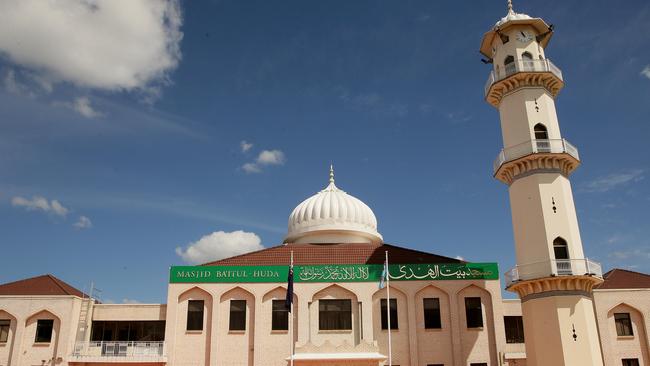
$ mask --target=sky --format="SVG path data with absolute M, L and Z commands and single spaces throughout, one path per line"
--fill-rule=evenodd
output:
M 492 162 L 502 147 L 498 111 L 483 100 L 483 86 L 490 70 L 478 52 L 481 38 L 506 12 L 506 1 L 457 2 L 445 1 L 268 1 L 62 0 L 57 2 L 0 0 L 0 246 L 3 260 L 0 283 L 50 273 L 85 291 L 93 281 L 103 302 L 166 302 L 169 266 L 197 263 L 283 243 L 288 217 L 295 206 L 327 185 L 329 164 L 334 164 L 337 185 L 373 208 L 384 242 L 475 262 L 498 262 L 502 273 L 516 264 L 507 187 L 492 177 Z M 566 84 L 555 102 L 563 136 L 579 148 L 582 165 L 571 178 L 585 254 L 609 269 L 617 267 L 650 273 L 650 185 L 650 2 L 639 0 L 621 3 L 609 1 L 514 0 L 515 11 L 543 18 L 556 29 L 545 55 L 561 68 Z

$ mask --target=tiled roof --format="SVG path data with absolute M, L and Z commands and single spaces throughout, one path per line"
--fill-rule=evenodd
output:
M 84 293 L 61 280 L 50 274 L 49 274 L 39 276 L 8 283 L 0 284 L 0 295 L 17 295 L 21 296 L 44 295 L 71 295 L 79 297 L 88 297 Z
M 634 289 L 645 288 L 650 289 L 650 275 L 623 269 L 616 268 L 609 271 L 603 275 L 605 281 L 601 284 L 595 287 L 597 289 Z
M 460 260 L 387 244 L 344 243 L 340 244 L 293 244 L 289 243 L 261 250 L 203 264 L 207 266 L 244 265 L 280 265 L 289 263 L 291 250 L 294 254 L 294 265 L 339 264 L 383 264 L 386 250 L 389 254 L 389 262 L 405 264 L 430 263 L 463 263 Z

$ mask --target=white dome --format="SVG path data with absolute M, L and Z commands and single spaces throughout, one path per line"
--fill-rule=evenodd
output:
M 373 212 L 365 203 L 341 190 L 334 183 L 333 172 L 331 168 L 330 173 L 330 183 L 326 188 L 305 200 L 296 207 L 288 218 L 288 233 L 284 241 L 294 243 L 320 243 L 363 242 L 381 243 L 383 239 L 377 231 L 377 221 Z
M 500 27 L 504 24 L 510 21 L 521 20 L 525 20 L 534 19 L 529 16 L 529 15 L 521 13 L 516 13 L 513 9 L 511 0 L 509 0 L 508 3 L 508 12 L 506 16 L 502 18 L 495 24 L 495 28 L 499 28 Z

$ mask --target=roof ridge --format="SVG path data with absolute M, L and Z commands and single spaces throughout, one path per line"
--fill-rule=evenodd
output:
M 53 275 L 49 273 L 45 275 L 51 280 L 65 293 L 69 295 L 71 295 L 59 282 L 58 278 L 57 278 Z
M 461 262 L 467 263 L 467 261 L 442 255 L 431 253 L 415 249 L 403 247 L 392 244 L 386 243 L 382 243 L 382 245 L 400 249 L 402 250 L 406 250 L 410 251 L 427 255 L 434 255 L 440 257 L 442 257 L 447 259 L 454 260 Z
M 613 269 L 607 272 L 608 273 L 616 271 L 621 271 L 636 274 L 644 276 L 650 278 L 650 274 L 645 273 L 622 268 L 613 268 Z
M 227 259 L 229 260 L 238 258 L 252 254 L 261 252 L 273 249 L 280 247 L 286 246 L 288 244 L 282 244 L 270 247 L 265 247 L 265 248 L 250 252 L 248 252 L 233 256 L 219 259 L 201 264 L 198 265 L 202 266 L 208 266 L 222 261 Z

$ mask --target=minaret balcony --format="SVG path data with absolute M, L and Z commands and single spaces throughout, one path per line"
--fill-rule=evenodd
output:
M 504 95 L 520 87 L 529 86 L 540 86 L 545 88 L 555 97 L 564 85 L 562 71 L 548 59 L 537 60 L 529 59 L 519 59 L 505 65 L 504 69 L 491 71 L 485 84 L 484 91 L 485 97 L 488 102 L 497 108 Z
M 602 279 L 602 268 L 600 263 L 585 258 L 583 259 L 555 259 L 544 261 L 519 265 L 507 271 L 504 275 L 507 288 L 518 282 L 552 277 L 565 276 L 588 276 Z
M 534 139 L 501 150 L 497 156 L 493 164 L 493 172 L 495 177 L 505 183 L 510 184 L 515 176 L 525 172 L 537 169 L 558 169 L 567 176 L 579 165 L 580 161 L 578 151 L 576 147 L 564 139 Z

